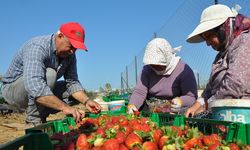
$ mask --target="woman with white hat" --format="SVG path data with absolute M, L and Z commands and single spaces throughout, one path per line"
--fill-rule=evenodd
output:
M 212 70 L 210 76 L 209 81 L 206 87 L 201 96 L 192 107 L 187 110 L 186 116 L 194 116 L 201 108 L 205 108 L 206 104 L 217 99 L 224 99 L 228 98 L 237 99 L 245 99 L 250 98 L 250 40 L 250 19 L 240 14 L 239 15 L 235 9 L 231 9 L 224 5 L 219 4 L 217 5 L 212 5 L 202 11 L 200 23 L 191 34 L 187 37 L 187 42 L 193 43 L 197 43 L 201 42 L 206 41 L 207 45 L 212 47 L 214 50 L 219 51 L 212 65 Z
M 197 97 L 197 87 L 195 78 L 192 69 L 185 63 L 181 60 L 179 56 L 176 56 L 176 51 L 180 50 L 180 47 L 176 48 L 172 48 L 168 41 L 162 38 L 155 38 L 148 43 L 146 47 L 144 56 L 143 61 L 145 65 L 144 66 L 141 75 L 138 79 L 137 84 L 130 98 L 128 106 L 128 113 L 133 113 L 139 110 L 146 110 L 150 109 L 152 112 L 152 108 L 148 108 L 148 104 L 145 99 L 150 100 L 154 106 L 157 105 L 161 107 L 166 103 L 171 103 L 171 108 L 163 109 L 157 111 L 170 111 L 170 109 L 175 112 L 180 112 L 182 107 L 188 107 L 193 105 Z

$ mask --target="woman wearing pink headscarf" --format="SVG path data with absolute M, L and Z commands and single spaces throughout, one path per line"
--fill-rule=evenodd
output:
M 208 103 L 217 99 L 250 99 L 250 31 L 250 19 L 238 13 L 233 8 L 232 10 L 228 7 L 224 5 L 219 4 L 210 6 L 203 11 L 201 17 L 200 23 L 192 33 L 187 37 L 187 42 L 193 43 L 197 43 L 205 41 L 207 45 L 212 47 L 214 50 L 219 51 L 212 65 L 212 70 L 210 76 L 209 81 L 206 87 L 201 96 L 192 107 L 187 110 L 186 116 L 192 116 L 197 115 L 198 110 L 203 110 Z

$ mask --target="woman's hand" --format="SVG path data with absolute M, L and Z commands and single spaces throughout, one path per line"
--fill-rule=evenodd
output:
M 99 113 L 101 111 L 102 107 L 96 102 L 92 100 L 87 100 L 85 106 L 86 104 L 86 108 L 92 113 Z
M 171 111 L 174 112 L 179 112 L 181 110 L 182 104 L 182 99 L 181 101 L 180 97 L 177 97 L 171 100 Z
M 133 113 L 138 112 L 138 110 L 135 105 L 131 104 L 128 104 L 127 109 L 127 113 L 130 114 L 135 114 Z
M 199 110 L 203 108 L 201 104 L 198 102 L 196 102 L 192 107 L 188 108 L 185 114 L 186 117 L 191 117 L 189 116 L 193 117 L 197 112 Z

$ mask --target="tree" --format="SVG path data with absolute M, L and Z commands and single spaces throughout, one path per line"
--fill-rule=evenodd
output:
M 110 83 L 106 83 L 105 86 L 105 91 L 106 93 L 110 93 L 112 90 L 112 88 Z

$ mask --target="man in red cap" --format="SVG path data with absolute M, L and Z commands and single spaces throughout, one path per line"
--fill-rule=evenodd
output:
M 35 37 L 25 43 L 15 56 L 9 68 L 3 78 L 2 94 L 7 103 L 14 106 L 19 109 L 26 110 L 26 123 L 34 125 L 46 122 L 46 119 L 49 114 L 61 111 L 68 115 L 73 115 L 77 123 L 85 114 L 85 111 L 70 106 L 77 103 L 83 103 L 90 112 L 97 113 L 101 110 L 101 106 L 97 103 L 89 99 L 80 83 L 78 79 L 77 70 L 76 57 L 75 53 L 76 49 L 88 50 L 84 44 L 85 34 L 84 28 L 79 24 L 75 22 L 70 22 L 62 25 L 57 33 L 52 35 Z M 63 76 L 64 77 L 64 81 L 56 81 Z

